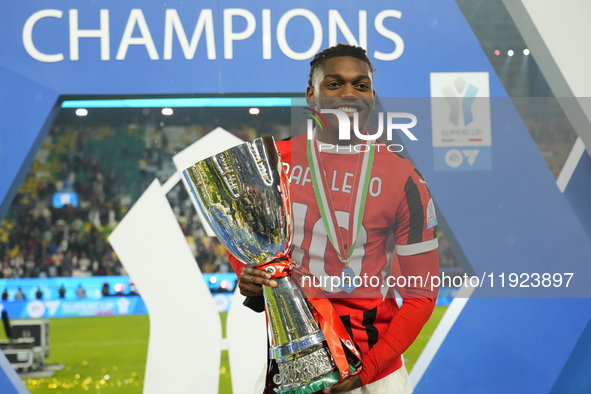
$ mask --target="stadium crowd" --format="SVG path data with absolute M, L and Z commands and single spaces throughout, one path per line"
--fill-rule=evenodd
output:
M 20 190 L 15 198 L 6 219 L 2 223 L 2 231 L 0 235 L 1 277 L 8 278 L 69 276 L 80 277 L 96 275 L 126 275 L 125 270 L 115 256 L 105 237 L 108 233 L 109 226 L 115 225 L 122 216 L 122 208 L 119 200 L 112 191 L 114 178 L 112 174 L 105 175 L 95 157 L 71 155 L 69 160 L 62 162 L 58 181 L 37 182 L 34 194 Z M 52 205 L 53 193 L 65 190 L 77 193 L 79 200 L 78 206 L 67 205 L 57 208 Z M 81 172 L 89 173 L 88 182 L 76 182 L 76 174 Z
M 106 239 L 148 185 L 156 178 L 163 182 L 175 172 L 172 156 L 198 138 L 210 131 L 215 127 L 179 126 L 159 128 L 132 124 L 126 127 L 84 126 L 74 129 L 67 125 L 54 125 L 38 153 L 5 218 L 0 225 L 0 278 L 19 278 L 36 277 L 128 275 Z M 224 251 L 217 239 L 208 237 L 200 223 L 187 193 L 180 183 L 167 195 L 189 245 L 203 273 L 232 272 Z M 77 193 L 77 206 L 67 204 L 57 208 L 53 202 L 54 193 Z M 256 130 L 245 127 L 230 130 L 244 140 L 256 139 Z M 285 132 L 279 125 L 272 130 L 276 133 Z

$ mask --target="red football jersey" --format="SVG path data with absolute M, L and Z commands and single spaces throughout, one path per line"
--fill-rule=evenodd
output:
M 397 256 L 411 256 L 433 251 L 438 247 L 436 235 L 436 216 L 429 189 L 422 176 L 408 160 L 388 150 L 387 145 L 376 143 L 361 229 L 349 265 L 356 277 L 368 277 L 365 284 L 348 293 L 338 288 L 331 289 L 329 282 L 323 287 L 356 345 L 364 356 L 364 368 L 371 358 L 371 369 L 377 373 L 370 381 L 378 380 L 399 368 L 403 364 L 399 356 L 385 366 L 379 360 L 387 357 L 370 351 L 375 343 L 385 334 L 399 307 L 393 298 L 383 301 L 388 289 L 384 279 L 391 275 L 400 275 Z M 289 178 L 294 221 L 292 259 L 296 265 L 305 267 L 317 278 L 340 277 L 344 266 L 329 239 L 321 217 L 313 187 L 311 170 L 308 163 L 306 134 L 276 143 Z M 342 150 L 332 152 L 323 146 L 320 153 L 343 242 L 348 243 L 349 212 L 353 212 L 352 201 L 353 189 L 360 153 Z M 231 256 L 230 260 L 239 276 L 242 264 Z M 416 323 L 417 335 L 425 321 L 423 321 Z M 396 334 L 401 337 L 410 335 L 410 331 Z M 414 273 L 427 273 L 413 267 Z M 429 274 L 439 275 L 437 270 Z
M 368 352 L 388 325 L 398 308 L 395 302 L 381 303 L 388 289 L 385 278 L 393 273 L 399 274 L 396 255 L 407 256 L 428 252 L 437 248 L 436 226 L 437 222 L 429 189 L 422 176 L 408 160 L 388 150 L 386 144 L 376 143 L 362 223 L 353 254 L 349 260 L 349 266 L 358 277 L 368 278 L 365 283 L 348 294 L 339 288 L 331 290 L 330 281 L 323 287 L 362 353 Z M 307 153 L 307 138 L 303 135 L 288 140 L 277 142 L 277 146 L 290 180 L 290 192 L 293 206 L 294 234 L 292 258 L 297 265 L 302 265 L 319 278 L 340 276 L 344 267 L 328 237 L 320 213 L 313 188 Z M 341 149 L 323 150 L 320 154 L 343 242 L 348 243 L 349 212 L 353 212 L 352 205 L 353 187 L 360 154 Z M 430 274 L 438 275 L 438 271 Z
M 436 218 L 429 190 L 422 176 L 408 160 L 388 150 L 385 144 L 376 143 L 374 157 L 362 223 L 353 254 L 349 260 L 349 266 L 358 277 L 367 277 L 367 286 L 358 287 L 350 295 L 339 289 L 331 289 L 329 284 L 324 290 L 328 293 L 338 293 L 338 299 L 333 302 L 339 312 L 349 312 L 344 306 L 357 310 L 368 309 L 357 301 L 349 303 L 348 298 L 372 298 L 381 299 L 385 293 L 383 278 L 392 274 L 391 264 L 397 254 L 403 256 L 413 255 L 433 250 L 438 246 L 436 235 Z M 305 135 L 276 143 L 290 181 L 290 192 L 293 206 L 294 234 L 292 258 L 297 265 L 302 265 L 317 277 L 340 276 L 344 267 L 328 237 L 320 213 L 313 188 L 307 153 L 307 140 Z M 346 244 L 348 240 L 349 213 L 352 209 L 353 186 L 360 154 L 347 152 L 331 153 L 322 148 L 321 158 L 341 233 L 341 239 Z M 369 284 L 371 277 L 377 278 Z

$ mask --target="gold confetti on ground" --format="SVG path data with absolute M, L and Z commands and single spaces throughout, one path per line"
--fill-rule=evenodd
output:
M 43 378 L 29 379 L 23 380 L 26 386 L 33 394 L 35 389 L 46 388 L 52 390 L 60 390 L 79 389 L 87 390 L 91 389 L 95 392 L 100 393 L 105 388 L 122 388 L 121 392 L 125 392 L 126 387 L 133 386 L 143 385 L 143 381 L 137 381 L 137 373 L 132 372 L 129 377 L 117 377 L 117 380 L 111 379 L 110 375 L 102 375 L 96 378 L 89 376 L 83 379 L 80 374 L 76 374 L 73 378 L 68 379 L 48 378 Z

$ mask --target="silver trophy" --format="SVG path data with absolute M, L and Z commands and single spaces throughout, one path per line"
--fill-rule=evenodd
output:
M 292 243 L 293 222 L 288 182 L 273 138 L 269 136 L 247 142 L 201 161 L 182 172 L 196 201 L 208 223 L 227 250 L 243 263 L 255 266 L 273 261 L 289 253 Z M 312 393 L 339 381 L 339 372 L 325 341 L 325 337 L 314 318 L 301 289 L 289 275 L 276 279 L 277 288 L 263 286 L 264 303 L 269 322 L 270 358 L 276 360 L 281 380 L 279 393 Z M 274 274 L 274 267 L 268 267 L 267 271 Z

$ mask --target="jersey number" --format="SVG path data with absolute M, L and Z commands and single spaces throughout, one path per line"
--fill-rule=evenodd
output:
M 312 227 L 312 237 L 308 251 L 309 261 L 309 271 L 318 278 L 330 277 L 326 269 L 325 252 L 329 242 L 327 233 L 321 218 L 319 218 Z M 297 265 L 301 265 L 305 254 L 302 245 L 304 238 L 304 231 L 306 224 L 308 205 L 294 202 L 293 207 L 294 227 L 292 259 Z M 363 259 L 365 255 L 365 245 L 368 239 L 366 228 L 362 225 L 357 240 L 354 252 L 349 261 L 349 268 L 352 268 L 356 276 L 360 276 L 363 268 Z M 335 214 L 339 228 L 340 227 L 348 231 L 349 217 L 349 213 L 344 211 L 336 211 Z M 337 259 L 330 265 L 340 264 L 344 269 L 344 264 Z M 330 292 L 330 287 L 323 289 Z M 332 292 L 342 291 L 339 288 Z M 344 238 L 342 242 L 348 242 Z

